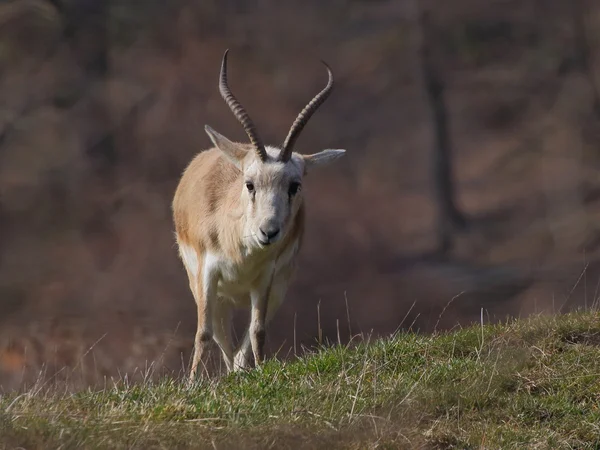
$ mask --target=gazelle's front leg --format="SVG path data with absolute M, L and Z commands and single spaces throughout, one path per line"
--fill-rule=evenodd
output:
M 213 335 L 213 311 L 217 297 L 218 272 L 214 264 L 211 264 L 210 256 L 206 256 L 204 260 L 203 268 L 197 281 L 196 288 L 193 292 L 196 300 L 197 306 L 198 319 L 194 347 L 194 353 L 190 375 L 190 381 L 194 380 L 197 374 L 197 367 L 207 346 Z
M 231 313 L 232 306 L 227 299 L 218 298 L 212 311 L 213 315 L 213 338 L 221 350 L 227 369 L 228 373 L 233 370 L 233 348 L 231 336 Z
M 255 365 L 258 366 L 264 361 L 264 347 L 266 335 L 266 330 L 265 323 L 270 285 L 270 283 L 266 291 L 263 290 L 251 292 L 251 314 L 249 330 L 251 346 L 255 361 Z
M 263 329 L 265 329 L 277 311 L 285 296 L 287 289 L 287 283 L 282 280 L 276 280 L 271 287 L 268 303 L 266 309 L 266 317 L 263 322 Z M 256 354 L 254 351 L 252 341 L 252 316 L 250 328 L 245 334 L 234 359 L 234 370 L 247 369 L 250 365 L 250 360 L 253 352 L 256 360 Z M 264 337 L 263 339 L 263 350 L 264 348 Z

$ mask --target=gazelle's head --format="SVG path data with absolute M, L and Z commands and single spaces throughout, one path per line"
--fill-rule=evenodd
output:
M 246 237 L 250 235 L 260 248 L 280 241 L 287 233 L 302 203 L 302 185 L 305 174 L 313 167 L 324 165 L 342 156 L 346 150 L 328 149 L 313 154 L 303 155 L 293 152 L 294 145 L 300 133 L 310 118 L 329 95 L 333 87 L 333 77 L 330 68 L 325 64 L 329 77 L 328 85 L 308 103 L 295 120 L 282 147 L 265 146 L 248 114 L 229 89 L 227 79 L 227 50 L 223 57 L 220 76 L 219 89 L 224 99 L 245 130 L 251 142 L 251 146 L 230 141 L 207 125 L 205 129 L 213 143 L 242 174 L 240 181 L 241 198 L 244 211 Z

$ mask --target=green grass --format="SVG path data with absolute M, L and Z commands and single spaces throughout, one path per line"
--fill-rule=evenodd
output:
M 71 393 L 60 392 L 57 387 L 6 395 L 0 399 L 0 447 L 47 448 L 309 448 L 386 448 L 467 449 L 474 448 L 600 449 L 600 313 L 588 312 L 552 317 L 540 317 L 491 326 L 479 326 L 432 336 L 403 333 L 389 339 L 325 349 L 293 362 L 270 361 L 260 369 L 201 382 L 191 387 L 176 378 L 136 384 L 120 383 L 109 388 Z

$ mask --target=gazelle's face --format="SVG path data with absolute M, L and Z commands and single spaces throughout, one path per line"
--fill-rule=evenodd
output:
M 243 166 L 243 179 L 242 200 L 245 207 L 245 222 L 246 234 L 251 236 L 259 246 L 266 246 L 277 242 L 285 236 L 293 223 L 302 201 L 302 185 L 304 169 L 304 161 L 299 157 L 295 155 L 286 162 L 276 161 L 279 149 L 266 148 L 269 158 L 267 162 L 263 162 L 254 157 L 247 158 L 248 164 Z
M 244 215 L 244 237 L 260 247 L 265 247 L 276 243 L 286 236 L 302 203 L 302 188 L 303 178 L 312 167 L 324 165 L 342 156 L 346 150 L 326 150 L 310 155 L 292 154 L 288 161 L 279 160 L 280 149 L 266 146 L 267 157 L 265 161 L 261 160 L 254 151 L 249 151 L 242 145 L 232 142 L 207 126 L 206 130 L 216 147 L 220 149 L 231 163 L 241 171 L 241 199 Z

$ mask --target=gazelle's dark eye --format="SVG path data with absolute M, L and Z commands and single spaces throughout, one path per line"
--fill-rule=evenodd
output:
M 292 182 L 289 187 L 289 195 L 292 196 L 296 195 L 298 191 L 299 191 L 301 186 L 300 183 L 294 182 Z
M 253 183 L 251 182 L 246 182 L 245 184 L 247 189 L 250 193 L 254 192 L 254 190 L 255 188 Z

